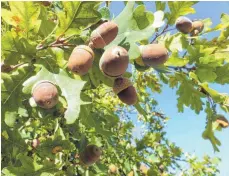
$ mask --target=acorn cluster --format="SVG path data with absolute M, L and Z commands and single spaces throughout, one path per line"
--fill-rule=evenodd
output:
M 121 77 L 126 71 L 128 67 L 129 62 L 129 58 L 128 53 L 126 49 L 120 46 L 113 46 L 105 50 L 105 51 L 100 59 L 99 64 L 100 69 L 103 74 L 111 78 L 114 78 L 114 82 L 113 89 L 115 94 L 117 94 L 120 100 L 128 105 L 134 105 L 137 101 L 137 93 L 131 82 L 127 78 Z M 74 73 L 82 76 L 86 74 L 93 65 L 94 55 L 93 49 L 99 49 L 103 48 L 113 41 L 116 37 L 118 33 L 118 28 L 117 24 L 111 21 L 107 21 L 96 28 L 91 34 L 90 40 L 88 46 L 82 45 L 75 47 L 69 58 L 68 65 L 68 69 Z M 139 47 L 141 55 L 136 61 L 139 65 L 153 67 L 165 63 L 168 58 L 168 51 L 163 45 L 159 44 L 151 44 L 147 45 Z
M 126 49 L 120 46 L 113 46 L 105 50 L 100 59 L 99 64 L 100 69 L 103 74 L 109 77 L 114 79 L 113 89 L 115 94 L 116 94 L 122 102 L 128 105 L 134 105 L 137 101 L 137 93 L 132 83 L 128 79 L 123 77 L 123 75 L 126 71 L 128 67 L 129 63 L 129 57 L 128 53 Z M 94 59 L 94 53 L 93 49 L 102 49 L 110 43 L 115 39 L 118 33 L 118 28 L 117 24 L 112 21 L 108 21 L 103 23 L 99 26 L 93 31 L 92 31 L 88 45 L 80 45 L 75 47 L 72 52 L 69 58 L 67 65 L 68 69 L 72 72 L 81 76 L 87 74 L 90 68 L 92 67 Z M 148 44 L 150 45 L 139 46 L 140 52 L 140 57 L 136 59 L 136 63 L 141 66 L 154 67 L 163 64 L 167 61 L 168 57 L 168 52 L 166 48 L 161 44 Z M 49 109 L 53 107 L 57 104 L 58 100 L 58 93 L 57 89 L 53 83 L 45 81 L 47 82 L 38 83 L 32 92 L 34 101 L 38 106 L 42 108 Z
M 193 21 L 186 17 L 182 16 L 178 18 L 175 23 L 177 30 L 184 34 L 190 34 L 192 36 L 196 36 L 202 32 L 204 28 L 204 24 L 203 21 L 199 20 L 193 20 Z

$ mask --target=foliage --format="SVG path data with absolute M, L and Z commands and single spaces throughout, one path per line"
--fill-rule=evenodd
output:
M 228 58 L 229 42 L 229 14 L 223 13 L 221 17 L 221 23 L 211 28 L 211 19 L 204 19 L 206 28 L 200 36 L 192 37 L 177 32 L 169 32 L 179 16 L 195 13 L 194 2 L 159 2 L 155 3 L 157 11 L 153 13 L 147 10 L 143 2 L 128 2 L 122 12 L 113 19 L 119 27 L 119 33 L 115 40 L 109 45 L 105 49 L 113 45 L 119 45 L 125 47 L 129 52 L 131 69 L 123 76 L 129 77 L 137 90 L 139 102 L 134 106 L 125 106 L 114 94 L 112 90 L 113 79 L 103 75 L 99 69 L 98 63 L 104 49 L 95 49 L 95 62 L 87 75 L 81 77 L 73 74 L 66 69 L 66 64 L 73 47 L 80 44 L 88 44 L 90 34 L 100 22 L 106 19 L 112 20 L 113 15 L 109 8 L 109 3 L 71 1 L 67 2 L 53 1 L 50 6 L 45 6 L 39 2 L 12 2 L 2 2 L 2 71 L 1 75 L 2 91 L 2 122 L 2 129 L 1 133 L 2 143 L 2 174 L 7 176 L 44 175 L 98 175 L 103 176 L 108 175 L 109 164 L 114 164 L 119 168 L 118 175 L 126 175 L 132 171 L 136 176 L 141 175 L 139 167 L 143 162 L 149 168 L 148 175 L 161 175 L 166 176 L 178 174 L 185 175 L 216 175 L 219 171 L 217 167 L 219 159 L 206 156 L 201 160 L 194 156 L 187 154 L 180 148 L 166 138 L 165 126 L 168 119 L 163 112 L 159 111 L 159 106 L 151 94 L 163 92 L 163 84 L 167 84 L 172 88 L 176 88 L 178 112 L 184 112 L 184 106 L 189 107 L 198 114 L 202 111 L 206 111 L 206 128 L 202 134 L 203 138 L 209 140 L 213 146 L 215 151 L 219 151 L 220 141 L 215 137 L 213 125 L 217 111 L 216 106 L 229 113 L 228 101 L 229 96 L 210 88 L 212 82 L 223 85 L 229 83 L 229 62 Z M 46 110 L 33 106 L 30 100 L 32 87 L 38 80 L 48 80 L 53 82 L 57 85 L 60 92 L 59 103 L 52 109 Z M 156 41 L 165 44 L 170 53 L 170 58 L 163 66 L 156 68 L 140 67 L 134 62 L 141 55 L 137 45 L 152 43 Z M 87 144 L 96 144 L 104 150 L 100 161 L 89 167 L 81 166 L 78 156 Z M 140 139 L 136 139 L 133 135 L 134 124 L 130 118 L 136 116 L 143 126 L 144 133 Z M 220 32 L 220 36 L 207 41 L 204 35 L 216 30 Z M 31 145 L 33 139 L 39 139 L 40 145 L 34 149 Z M 62 148 L 59 152 L 53 154 L 55 147 Z M 182 162 L 188 163 L 186 168 Z

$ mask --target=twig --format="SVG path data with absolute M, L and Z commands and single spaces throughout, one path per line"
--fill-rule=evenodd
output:
M 67 43 L 67 39 L 68 41 L 70 37 L 73 37 L 71 36 L 67 37 L 69 38 L 60 38 L 63 36 L 59 36 L 55 41 L 50 44 L 45 46 L 41 44 L 40 44 L 35 48 L 39 51 L 40 50 L 48 49 L 46 48 L 53 47 L 67 47 L 71 46 L 73 47 L 77 46 L 75 44 L 71 44 Z
M 22 63 L 15 65 L 6 65 L 3 63 L 1 63 L 1 72 L 5 72 L 6 73 L 10 72 L 19 67 L 22 65 L 26 64 L 28 63 Z
M 152 41 L 151 40 L 151 44 L 161 35 L 166 32 L 166 28 L 167 29 L 169 25 L 167 24 L 164 28 L 160 34 L 157 34 L 156 32 L 156 34 Z M 169 31 L 168 29 L 167 31 Z

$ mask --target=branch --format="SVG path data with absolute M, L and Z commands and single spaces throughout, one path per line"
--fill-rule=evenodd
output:
M 162 113 L 155 111 L 151 113 L 154 113 L 152 114 L 163 119 L 167 119 L 166 118 L 163 113 Z
M 69 44 L 68 42 L 69 38 L 73 37 L 71 36 L 70 36 L 66 38 L 60 38 L 63 36 L 59 36 L 55 41 L 50 44 L 45 46 L 46 45 L 41 44 L 37 45 L 36 49 L 39 51 L 39 50 L 43 50 L 48 48 L 51 47 L 70 47 L 68 46 L 72 47 L 74 47 L 77 45 L 73 44 Z
M 21 66 L 21 65 L 28 64 L 26 63 L 22 63 L 15 65 L 6 65 L 3 63 L 1 63 L 1 72 L 8 73 Z
M 164 28 L 161 33 L 158 34 L 157 32 L 156 34 L 152 41 L 151 40 L 151 44 L 160 36 L 164 33 L 170 30 L 166 30 L 167 29 L 169 25 L 167 24 Z M 171 30 L 173 29 L 169 29 Z

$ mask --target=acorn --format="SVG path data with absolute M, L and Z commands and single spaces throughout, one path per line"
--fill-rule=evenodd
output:
M 94 30 L 91 34 L 89 46 L 92 48 L 103 48 L 110 43 L 115 39 L 118 33 L 118 28 L 117 24 L 112 21 L 109 21 L 102 24 Z
M 118 95 L 119 99 L 124 103 L 128 105 L 133 105 L 137 103 L 137 94 L 135 89 L 132 84 L 128 79 L 123 77 L 118 77 L 120 78 L 115 79 L 114 83 L 113 88 L 114 93 Z
M 60 146 L 57 146 L 52 149 L 52 153 L 55 154 L 62 151 L 64 149 Z
M 94 58 L 94 54 L 93 50 L 89 47 L 85 45 L 80 45 L 76 47 L 75 47 L 70 56 L 69 59 L 67 66 L 68 66 L 68 69 L 77 74 L 81 75 L 85 75 L 92 66 Z
M 191 36 L 195 36 L 202 32 L 204 28 L 204 23 L 202 21 L 198 20 L 197 21 L 193 21 L 192 23 L 192 27 Z
M 128 173 L 127 176 L 134 176 L 134 172 L 132 171 Z
M 175 23 L 177 30 L 183 33 L 183 34 L 187 34 L 191 32 L 192 30 L 192 22 L 189 18 L 182 16 L 178 18 Z
M 39 107 L 46 109 L 50 109 L 54 107 L 58 102 L 58 91 L 56 87 L 52 82 L 48 81 L 41 81 L 34 85 L 34 86 L 32 90 L 32 95 L 34 100 Z
M 129 59 L 128 52 L 123 48 L 119 46 L 115 46 L 108 48 L 103 54 L 99 62 L 100 70 L 106 75 L 112 77 L 116 77 L 120 76 L 125 73 L 125 72 L 128 67 Z
M 137 60 L 136 58 L 136 63 L 142 66 L 147 66 L 154 67 L 163 64 L 167 61 L 168 57 L 168 52 L 166 48 L 161 44 L 151 44 L 147 45 L 142 45 L 138 48 L 140 48 L 141 58 L 140 56 Z
M 140 165 L 140 169 L 139 169 L 141 173 L 142 174 L 146 176 L 149 169 L 146 165 L 142 164 Z
M 229 97 L 224 101 L 224 105 L 229 108 Z
M 49 1 L 37 1 L 40 3 L 44 6 L 46 6 L 46 7 L 51 5 L 51 2 Z
M 89 166 L 93 164 L 100 159 L 100 157 L 102 153 L 101 149 L 95 145 L 91 145 L 93 144 L 89 145 L 88 145 L 82 153 L 81 152 L 79 159 L 80 157 L 80 160 L 84 165 Z
M 112 165 L 109 165 L 109 173 L 112 174 L 117 174 L 118 173 L 118 169 L 114 164 L 110 164 Z
M 39 146 L 40 142 L 40 140 L 38 139 L 33 139 L 31 146 L 32 144 L 32 148 L 37 148 Z
M 227 128 L 229 125 L 229 123 L 227 119 L 222 115 L 218 114 L 216 118 L 216 122 L 218 122 L 221 128 Z

